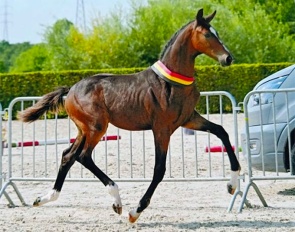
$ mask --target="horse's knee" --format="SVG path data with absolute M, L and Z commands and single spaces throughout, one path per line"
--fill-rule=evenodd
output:
M 61 168 L 65 167 L 69 167 L 73 164 L 75 160 L 72 156 L 66 155 L 67 156 L 63 156 L 62 159 L 61 164 Z

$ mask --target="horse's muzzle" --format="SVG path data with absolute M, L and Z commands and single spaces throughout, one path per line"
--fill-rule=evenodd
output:
M 233 57 L 229 54 L 225 54 L 223 55 L 219 57 L 218 56 L 218 60 L 222 66 L 227 66 L 231 65 L 233 61 Z

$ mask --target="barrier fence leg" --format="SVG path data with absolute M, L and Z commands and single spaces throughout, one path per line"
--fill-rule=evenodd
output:
M 233 206 L 236 199 L 237 195 L 242 195 L 240 194 L 241 192 L 242 191 L 239 190 L 235 191 L 235 192 L 231 199 L 229 206 L 227 210 L 228 213 L 232 211 Z
M 228 213 L 231 212 L 234 204 L 235 198 L 236 200 L 237 195 L 240 195 L 240 197 L 243 197 L 243 192 L 239 190 L 240 191 L 236 191 L 232 197 L 231 200 L 230 204 L 227 211 Z M 245 198 L 244 202 L 246 206 L 246 207 L 251 208 L 252 208 L 252 206 L 250 202 Z
M 10 183 L 17 195 L 19 199 L 23 206 L 27 206 L 29 205 L 25 203 L 24 199 L 16 186 L 15 183 L 12 182 Z
M 257 185 L 253 182 L 252 181 L 252 185 L 256 192 L 258 196 L 264 207 L 268 207 L 267 203 L 266 202 L 259 189 Z
M 240 177 L 238 188 L 235 192 L 231 199 L 229 206 L 227 210 L 228 213 L 232 211 L 233 206 L 237 196 L 240 195 L 241 197 L 243 196 L 243 192 L 240 189 L 240 183 L 241 179 L 244 180 L 245 180 L 245 175 L 241 176 Z M 250 208 L 252 207 L 249 201 L 245 198 L 245 200 L 244 201 L 247 207 Z
M 249 190 L 251 186 L 253 187 L 256 192 L 256 193 L 258 196 L 264 207 L 268 207 L 268 206 L 265 200 L 256 184 L 254 182 L 250 181 L 247 185 L 243 195 L 242 200 L 239 207 L 238 212 L 241 213 L 243 208 L 244 204 L 246 204 L 247 199 L 246 198 Z
M 12 200 L 9 196 L 5 191 L 4 189 L 3 193 L 9 203 L 9 207 L 15 207 L 15 205 Z M 1 199 L 1 195 L 0 193 L 0 197 Z
M 5 191 L 8 186 L 11 185 L 16 193 L 16 194 L 23 206 L 29 206 L 25 203 L 24 199 L 16 186 L 13 182 L 9 181 L 10 182 L 5 183 L 0 192 L 0 197 L 1 199 L 2 195 L 4 195 L 8 201 L 9 203 L 9 207 L 14 207 L 16 206 L 6 191 Z
M 9 182 L 8 182 L 4 184 L 1 189 L 0 194 L 0 200 L 3 194 L 4 195 L 8 201 L 9 203 L 9 207 L 15 207 L 15 205 L 11 198 L 10 198 L 8 194 L 5 190 L 9 184 Z

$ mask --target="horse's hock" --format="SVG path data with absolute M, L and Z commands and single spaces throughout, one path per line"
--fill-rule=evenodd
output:
M 49 119 L 45 115 L 43 119 L 30 124 L 26 124 L 12 119 L 12 112 L 24 110 L 24 105 L 33 104 L 41 98 L 24 97 L 14 99 L 9 106 L 9 118 L 7 122 L 7 141 L 4 145 L 4 162 L 10 165 L 2 167 L 7 179 L 2 187 L 0 197 L 4 194 L 11 205 L 15 204 L 6 192 L 6 188 L 11 185 L 22 203 L 26 204 L 16 185 L 18 181 L 33 182 L 54 181 L 59 168 L 62 151 L 69 146 L 76 134 L 76 126 L 68 119 Z M 92 154 L 95 162 L 106 174 L 111 176 L 116 182 L 150 182 L 153 174 L 154 154 L 153 134 L 149 131 L 141 131 L 133 132 L 119 129 L 110 125 L 105 136 L 105 141 L 99 143 Z M 228 181 L 230 177 L 229 163 L 224 152 L 215 154 L 205 152 L 205 147 L 211 146 L 222 145 L 219 139 L 210 133 L 195 131 L 194 135 L 186 135 L 184 130 L 180 128 L 173 135 L 170 142 L 167 160 L 167 169 L 164 181 L 170 182 L 207 181 Z M 206 99 L 208 106 L 204 116 L 218 124 L 224 125 L 224 117 L 223 110 L 220 106 L 218 114 L 210 114 L 210 99 L 218 98 L 221 106 L 224 101 L 231 101 L 233 112 L 225 116 L 231 120 L 230 128 L 225 128 L 229 131 L 230 139 L 238 150 L 238 132 L 237 113 L 239 109 L 236 105 L 235 99 L 227 92 L 202 92 L 201 97 Z M 81 166 L 74 165 L 65 181 L 81 181 L 93 182 L 97 181 L 94 175 Z

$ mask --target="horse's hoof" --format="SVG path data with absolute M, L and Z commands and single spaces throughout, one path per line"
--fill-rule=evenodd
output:
M 140 215 L 140 213 L 135 212 L 137 211 L 131 210 L 129 213 L 129 222 L 132 223 L 136 222 L 136 221 Z
M 232 186 L 229 182 L 227 185 L 228 193 L 232 195 L 234 194 L 236 189 L 232 187 Z
M 33 206 L 36 206 L 34 207 L 39 206 L 39 204 L 41 200 L 41 198 L 39 197 L 37 197 L 33 204 Z
M 115 212 L 120 215 L 122 214 L 122 207 L 117 206 L 114 204 L 113 203 L 112 207 Z
M 138 218 L 137 217 L 133 217 L 129 212 L 129 221 L 130 223 L 134 223 Z

